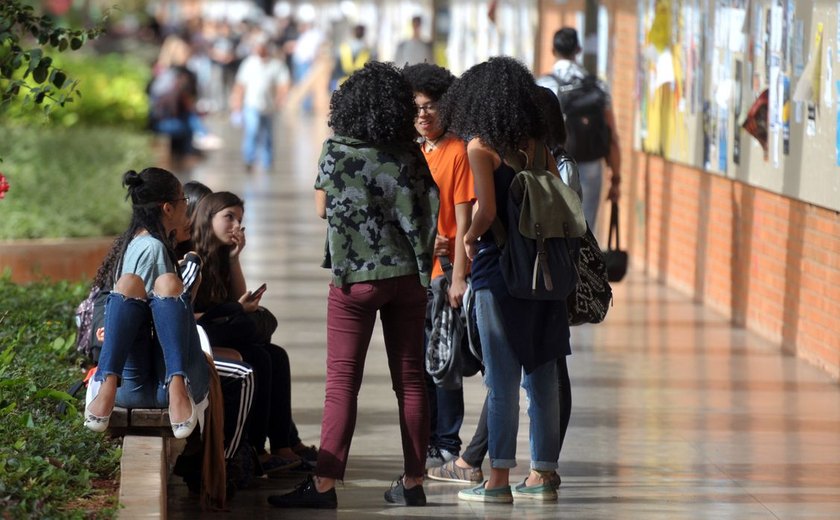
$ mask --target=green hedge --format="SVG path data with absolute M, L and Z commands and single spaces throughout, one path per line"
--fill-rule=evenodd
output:
M 73 398 L 65 391 L 84 374 L 74 347 L 73 311 L 76 305 L 87 293 L 87 286 L 63 282 L 57 284 L 41 283 L 25 286 L 13 284 L 5 277 L 0 277 L 0 439 L 0 515 L 4 518 L 112 518 L 117 508 L 114 491 L 97 491 L 96 482 L 114 480 L 118 474 L 120 451 L 118 442 L 104 435 L 91 432 L 82 426 L 83 398 Z M 58 413 L 57 405 L 63 402 L 70 404 L 63 416 Z
M 55 66 L 65 71 L 70 78 L 78 80 L 81 95 L 63 107 L 52 107 L 50 116 L 46 116 L 39 105 L 25 104 L 22 97 L 15 100 L 1 116 L 7 120 L 37 124 L 48 122 L 67 127 L 79 125 L 92 126 L 116 126 L 141 130 L 147 127 L 148 113 L 148 100 L 146 89 L 151 77 L 149 63 L 130 55 L 113 53 L 103 55 L 81 51 L 73 53 L 49 53 Z M 29 84 L 36 85 L 30 78 Z
M 0 126 L 0 169 L 8 179 L 10 190 L 0 202 L 0 239 L 63 237 L 92 237 L 119 234 L 126 228 L 131 210 L 124 199 L 126 193 L 121 184 L 121 176 L 128 169 L 138 170 L 154 164 L 150 135 L 122 129 L 81 127 L 66 129 Z

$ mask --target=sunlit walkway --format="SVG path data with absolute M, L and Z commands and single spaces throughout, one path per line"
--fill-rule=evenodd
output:
M 615 304 L 603 325 L 579 327 L 573 331 L 573 355 L 569 360 L 574 405 L 559 470 L 563 480 L 558 503 L 547 505 L 519 502 L 509 506 L 458 502 L 456 485 L 427 481 L 425 488 L 431 504 L 424 508 L 387 507 L 381 495 L 402 471 L 396 402 L 391 388 L 380 334 L 375 336 L 368 358 L 347 479 L 338 489 L 339 511 L 277 510 L 266 504 L 266 496 L 291 488 L 301 477 L 262 480 L 258 489 L 239 492 L 230 502 L 230 512 L 206 514 L 201 518 L 283 518 L 288 519 L 401 517 L 554 519 L 811 518 L 840 519 L 840 389 L 824 373 L 787 355 L 678 293 L 651 282 L 637 271 L 615 287 Z M 225 149 L 213 153 L 189 176 L 217 190 L 232 190 L 245 197 L 248 244 L 242 258 L 250 288 L 267 281 L 268 289 L 262 301 L 281 321 L 274 339 L 288 350 L 292 363 L 294 416 L 305 443 L 317 445 L 324 393 L 325 321 L 328 272 L 320 267 L 325 224 L 313 214 L 312 191 L 317 157 L 327 129 L 320 120 L 301 118 L 279 126 L 276 172 L 245 174 L 239 159 L 237 138 L 221 123 L 214 126 L 228 139 Z M 175 519 L 200 517 L 198 506 L 178 477 L 170 479 L 169 516 Z M 461 436 L 466 443 L 474 430 L 484 393 L 479 377 L 466 380 L 467 415 Z M 522 480 L 528 466 L 527 417 L 523 395 L 517 467 L 511 481 Z

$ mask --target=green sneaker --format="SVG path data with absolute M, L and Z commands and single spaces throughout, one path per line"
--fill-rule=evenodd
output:
M 486 481 L 474 487 L 459 491 L 458 496 L 460 500 L 477 502 L 494 503 L 513 503 L 513 498 L 510 486 L 505 486 L 489 489 L 485 489 Z
M 558 497 L 557 493 L 553 486 L 549 483 L 545 482 L 541 484 L 533 486 L 526 486 L 527 477 L 522 483 L 515 486 L 512 492 L 512 497 L 542 501 L 556 501 Z

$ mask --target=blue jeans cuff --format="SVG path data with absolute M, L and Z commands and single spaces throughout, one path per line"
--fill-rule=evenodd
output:
M 491 468 L 502 469 L 508 469 L 516 467 L 516 459 L 491 459 L 490 464 Z
M 555 471 L 559 465 L 555 462 L 532 461 L 530 466 L 532 470 L 537 471 Z

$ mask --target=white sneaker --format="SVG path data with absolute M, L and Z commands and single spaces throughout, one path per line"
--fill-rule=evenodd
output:
M 427 451 L 426 468 L 427 469 L 441 466 L 450 461 L 456 459 L 458 455 L 447 450 L 430 446 Z

